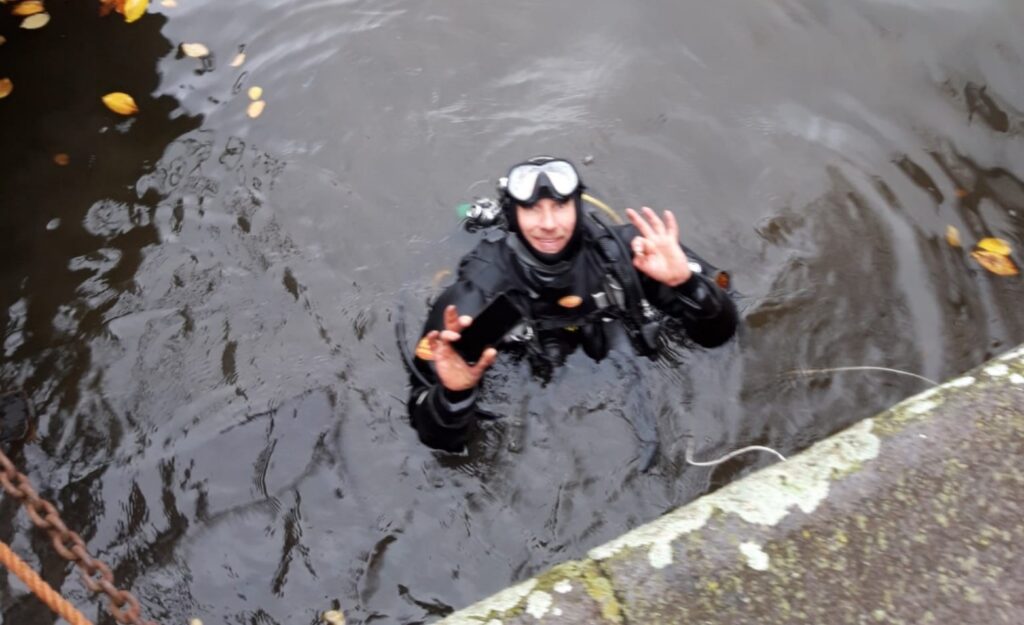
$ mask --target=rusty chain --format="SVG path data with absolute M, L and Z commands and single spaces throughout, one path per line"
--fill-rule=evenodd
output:
M 34 525 L 48 533 L 53 547 L 58 554 L 78 567 L 84 585 L 93 593 L 103 593 L 109 597 L 108 610 L 117 622 L 123 625 L 157 625 L 152 621 L 146 621 L 141 618 L 141 608 L 137 599 L 132 593 L 115 587 L 112 572 L 108 565 L 90 555 L 82 538 L 76 533 L 67 528 L 53 504 L 41 498 L 32 486 L 26 475 L 19 472 L 7 456 L 0 450 L 0 484 L 7 493 L 22 503 Z

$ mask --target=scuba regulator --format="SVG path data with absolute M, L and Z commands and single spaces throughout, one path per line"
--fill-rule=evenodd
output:
M 507 230 L 508 224 L 504 214 L 501 201 L 493 198 L 485 197 L 477 197 L 470 203 L 457 206 L 457 212 L 460 218 L 462 227 L 468 232 L 475 232 L 479 230 L 497 226 Z M 497 188 L 499 197 L 503 196 L 507 188 L 508 178 L 504 176 L 498 179 Z
M 472 203 L 458 205 L 457 211 L 461 219 L 461 225 L 467 232 L 473 232 L 494 226 L 502 227 L 506 225 L 501 205 L 497 200 L 485 197 L 477 197 Z

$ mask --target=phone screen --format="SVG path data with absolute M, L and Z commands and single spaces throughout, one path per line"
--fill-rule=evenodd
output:
M 479 314 L 473 320 L 472 324 L 461 332 L 461 338 L 450 345 L 470 364 L 478 361 L 484 350 L 489 346 L 494 346 L 521 321 L 521 314 L 508 297 L 503 294 L 498 297 Z

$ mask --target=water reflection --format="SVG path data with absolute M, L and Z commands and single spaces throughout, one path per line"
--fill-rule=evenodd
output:
M 0 158 L 3 195 L 0 288 L 0 326 L 6 328 L 0 378 L 3 388 L 23 386 L 32 397 L 40 416 L 38 445 L 30 445 L 18 459 L 40 489 L 57 503 L 69 523 L 114 566 L 119 583 L 132 586 L 157 548 L 142 549 L 137 558 L 124 558 L 123 544 L 148 512 L 133 494 L 128 500 L 130 521 L 115 541 L 96 541 L 105 515 L 118 509 L 118 500 L 103 497 L 106 475 L 118 472 L 117 458 L 126 440 L 145 436 L 132 415 L 117 410 L 102 390 L 106 373 L 90 342 L 105 334 L 105 322 L 120 300 L 137 288 L 135 280 L 145 249 L 159 241 L 153 222 L 156 197 L 137 194 L 134 183 L 174 138 L 202 124 L 200 117 L 170 115 L 177 105 L 173 97 L 151 97 L 159 82 L 155 64 L 173 48 L 159 33 L 166 20 L 156 15 L 129 27 L 112 19 L 98 19 L 95 3 L 59 3 L 49 6 L 52 22 L 39 31 L 18 31 L 10 15 L 0 18 L 7 41 L 3 49 L 5 70 L 17 79 L 18 94 L 3 101 L 4 145 Z M 94 615 L 71 568 L 58 558 L 37 532 L 29 531 L 24 517 L 6 498 L 2 505 L 2 538 L 39 563 L 43 576 Z M 11 587 L 6 577 L 0 594 L 5 622 L 44 623 L 55 619 L 35 598 Z M 113 90 L 132 92 L 142 112 L 135 118 L 119 118 L 101 106 L 100 95 Z M 62 167 L 53 162 L 55 153 L 69 154 L 69 163 Z
M 798 374 L 794 370 L 878 364 L 945 379 L 1024 339 L 1021 281 L 990 276 L 943 239 L 946 225 L 957 226 L 966 244 L 994 235 L 1023 246 L 1019 10 L 997 1 L 941 10 L 900 2 L 652 3 L 627 7 L 369 3 L 347 0 L 288 7 L 277 1 L 238 7 L 206 2 L 155 11 L 133 26 L 96 18 L 88 4 L 57 6 L 49 29 L 7 37 L 18 96 L 0 101 L 4 121 L 0 321 L 4 328 L 2 386 L 29 388 L 42 416 L 40 444 L 27 446 L 21 462 L 156 618 L 247 623 L 313 622 L 322 609 L 343 608 L 350 623 L 426 622 L 589 548 L 772 460 L 746 455 L 715 469 L 689 469 L 683 459 L 690 440 L 702 459 L 757 442 L 791 453 L 922 388 L 914 379 L 872 373 Z M 541 151 L 596 157 L 582 175 L 611 204 L 680 207 L 688 243 L 733 273 L 747 325 L 739 341 L 715 353 L 671 345 L 663 361 L 642 364 L 664 452 L 653 474 L 639 474 L 623 384 L 614 367 L 574 356 L 554 383 L 544 386 L 513 361 L 499 361 L 488 380 L 484 407 L 499 414 L 465 457 L 437 454 L 421 446 L 405 420 L 405 377 L 394 342 L 394 303 L 404 297 L 410 327 L 418 327 L 435 272 L 448 268 L 475 240 L 456 229 L 452 206 L 479 192 L 514 159 Z M 46 577 L 83 607 L 93 603 L 5 499 L 0 536 L 37 559 Z M 4 582 L 0 596 L 5 622 L 53 622 L 36 602 Z M 97 106 L 100 94 L 115 89 L 133 92 L 143 113 L 127 123 Z M 269 106 L 257 121 L 245 117 L 246 89 L 262 85 Z M 182 41 L 202 41 L 214 52 L 204 63 L 174 53 Z M 248 60 L 237 69 L 226 63 L 243 46 Z M 55 151 L 72 155 L 68 168 L 51 163 Z M 579 40 L 566 36 L 568 22 L 587 34 Z

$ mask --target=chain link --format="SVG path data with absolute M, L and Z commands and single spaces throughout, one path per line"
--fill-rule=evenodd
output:
M 152 621 L 142 620 L 140 603 L 133 594 L 114 585 L 112 571 L 106 563 L 92 557 L 88 552 L 85 542 L 77 533 L 67 528 L 54 505 L 40 497 L 24 474 L 20 473 L 6 455 L 0 450 L 0 484 L 5 492 L 21 502 L 34 525 L 48 533 L 53 547 L 59 555 L 79 568 L 83 585 L 93 593 L 104 593 L 109 599 L 108 610 L 117 622 L 123 625 L 157 625 Z

